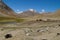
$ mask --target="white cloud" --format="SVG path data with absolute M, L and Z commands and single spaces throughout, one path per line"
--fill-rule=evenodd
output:
M 17 13 L 18 12 L 21 10 L 17 9 Z
M 44 8 L 43 10 L 42 8 L 42 12 L 45 12 Z
M 45 13 L 45 10 L 43 9 L 42 8 L 41 12 L 38 13 Z
M 18 8 L 17 11 L 18 15 L 19 13 L 23 13 L 23 11 L 20 11 Z
M 23 11 L 18 11 L 20 12 L 16 12 L 19 13 L 23 13 Z

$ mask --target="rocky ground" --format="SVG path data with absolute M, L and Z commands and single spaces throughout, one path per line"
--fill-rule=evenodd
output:
M 22 23 L 18 23 L 10 24 L 0 24 L 0 40 L 60 40 L 60 20 L 54 20 L 46 19 L 48 20 L 37 19 L 39 20 L 30 21 Z

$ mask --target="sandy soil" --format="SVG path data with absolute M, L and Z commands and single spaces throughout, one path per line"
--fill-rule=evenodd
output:
M 53 21 L 41 21 L 37 20 L 39 21 L 33 20 L 35 21 L 30 21 L 22 23 L 8 24 L 0 24 L 0 40 L 60 40 L 60 21 L 59 20 Z M 11 38 L 7 38 L 5 37 L 7 34 L 11 34 L 13 36 Z

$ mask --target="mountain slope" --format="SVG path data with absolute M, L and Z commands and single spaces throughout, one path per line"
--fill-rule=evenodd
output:
M 52 17 L 59 18 L 60 16 L 60 10 L 58 10 L 54 12 L 51 16 Z
M 34 11 L 35 10 L 28 10 L 23 12 L 17 15 L 20 17 L 27 17 L 32 16 L 39 15 L 39 13 Z
M 6 16 L 4 15 L 12 16 L 16 16 L 16 13 L 4 3 L 5 2 L 0 1 L 0 14 Z

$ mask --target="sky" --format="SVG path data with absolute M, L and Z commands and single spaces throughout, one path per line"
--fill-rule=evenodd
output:
M 59 9 L 60 9 L 60 0 L 4 0 L 2 1 L 16 12 L 22 11 L 20 12 L 25 11 L 29 9 L 33 9 L 37 11 L 38 12 L 44 11 L 47 12 L 53 12 Z

